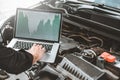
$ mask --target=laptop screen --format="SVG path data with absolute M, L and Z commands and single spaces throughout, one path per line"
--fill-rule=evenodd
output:
M 15 37 L 21 38 L 32 39 L 41 40 L 50 41 L 54 41 L 58 42 L 59 40 L 60 33 L 61 19 L 61 13 L 50 11 L 37 10 L 29 9 L 18 9 L 17 12 L 16 19 L 16 23 L 15 27 L 16 25 L 15 32 Z

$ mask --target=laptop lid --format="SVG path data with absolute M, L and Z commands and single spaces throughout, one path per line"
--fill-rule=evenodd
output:
M 61 12 L 50 11 L 46 10 L 42 10 L 26 9 L 18 8 L 16 14 L 16 19 L 14 35 L 15 38 L 19 38 L 33 40 L 44 41 L 55 42 L 59 42 L 61 29 L 61 24 L 62 16 Z

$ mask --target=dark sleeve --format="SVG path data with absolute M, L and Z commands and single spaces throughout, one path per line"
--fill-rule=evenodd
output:
M 14 49 L 3 47 L 5 46 L 0 45 L 0 68 L 4 70 L 5 70 L 10 73 L 17 74 L 22 72 L 28 69 L 32 66 L 33 56 L 29 53 L 25 51 L 22 49 L 18 51 L 12 50 Z

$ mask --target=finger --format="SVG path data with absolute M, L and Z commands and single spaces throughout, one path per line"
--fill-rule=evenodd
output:
M 42 50 L 44 53 L 46 51 L 45 47 L 43 47 Z
M 39 45 L 39 48 L 42 49 L 42 45 Z
M 33 44 L 31 48 L 29 49 L 33 49 L 36 45 L 37 44 Z
M 34 47 L 38 44 L 33 44 L 32 47 Z
M 45 50 L 45 47 L 43 47 L 42 50 Z

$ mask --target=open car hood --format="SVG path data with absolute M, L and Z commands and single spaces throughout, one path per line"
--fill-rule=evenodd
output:
M 119 36 L 120 32 L 120 13 L 119 4 L 117 9 L 117 7 L 115 7 L 115 2 L 117 4 L 120 2 L 118 1 L 114 1 L 114 7 L 108 6 L 106 2 L 106 5 L 102 3 L 102 1 L 106 1 L 107 2 L 107 0 L 101 0 L 101 3 L 97 0 L 93 1 L 94 2 L 82 1 L 84 0 L 74 1 L 68 0 L 64 2 L 61 2 L 62 6 L 61 5 L 59 6 L 63 8 L 68 12 L 69 17 L 64 17 L 67 19 L 71 21 L 76 23 L 79 27 L 87 29 L 92 31 L 98 34 L 103 35 L 106 37 L 119 41 L 120 41 L 120 34 Z M 81 25 L 84 25 L 84 27 L 79 26 Z M 110 0 L 112 1 L 114 0 Z
M 21 78 L 22 77 L 18 78 L 22 80 L 23 80 L 23 78 L 27 80 L 31 79 L 34 80 L 40 80 L 42 74 L 44 73 L 44 75 L 49 76 L 46 78 L 49 78 L 50 73 L 54 73 L 55 76 L 61 77 L 62 78 L 57 80 L 118 80 L 120 79 L 120 29 L 120 12 L 118 8 L 113 7 L 106 5 L 98 4 L 93 2 L 81 0 L 82 1 L 72 0 L 44 0 L 44 1 L 40 3 L 34 7 L 31 8 L 34 9 L 46 9 L 50 10 L 61 11 L 63 14 L 62 19 L 63 19 L 60 44 L 60 50 L 58 51 L 58 55 L 54 64 L 44 64 L 40 62 L 39 61 L 28 70 L 24 73 L 21 75 L 25 75 Z M 100 55 L 105 52 L 115 56 L 116 58 L 115 62 L 111 63 L 106 61 L 102 59 Z M 9 31 L 9 29 L 6 30 L 8 31 L 3 31 L 4 42 L 5 41 L 6 42 L 11 40 L 12 37 L 11 36 L 13 32 L 13 30 Z M 12 16 L 4 23 L 3 28 L 5 28 L 7 23 L 9 23 L 10 27 L 14 28 L 14 22 L 15 16 Z M 52 80 L 56 80 L 57 79 L 50 79 Z M 7 79 L 10 80 L 14 80 L 12 79 Z M 45 67 L 43 66 L 48 65 Z M 10 39 L 9 37 L 7 36 L 11 37 Z

